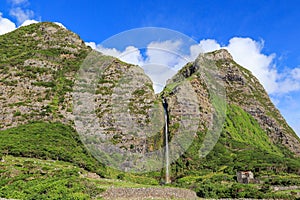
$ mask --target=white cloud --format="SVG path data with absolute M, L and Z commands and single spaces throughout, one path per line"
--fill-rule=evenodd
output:
M 12 8 L 10 11 L 10 15 L 16 18 L 18 23 L 18 24 L 22 24 L 25 21 L 30 19 L 34 16 L 34 12 L 31 10 L 24 10 L 20 7 L 15 7 L 17 8 Z
M 90 47 L 95 50 L 96 50 L 97 45 L 96 44 L 95 42 L 85 42 L 85 46 L 86 45 Z
M 283 73 L 278 74 L 279 79 L 278 77 L 277 83 L 278 85 L 277 90 L 275 94 L 281 95 L 279 94 L 285 94 L 290 92 L 299 91 L 300 89 L 300 68 L 295 68 L 291 70 L 286 69 Z
M 18 5 L 21 4 L 28 3 L 28 0 L 10 0 L 8 1 L 14 5 Z
M 282 80 L 279 82 L 278 83 L 278 87 L 276 92 L 273 93 L 277 94 L 283 94 L 296 91 L 300 90 L 300 81 L 298 80 L 299 81 L 292 79 L 289 75 L 286 79 Z
M 218 44 L 216 40 L 210 39 L 203 39 L 205 40 L 201 40 L 199 44 L 195 45 L 192 45 L 190 48 L 190 58 L 191 60 L 195 60 L 199 55 L 201 53 L 209 52 L 217 50 L 221 48 L 220 44 Z
M 28 19 L 23 22 L 19 27 L 16 26 L 16 24 L 7 18 L 3 18 L 2 15 L 1 11 L 0 13 L 0 35 L 10 32 L 20 27 L 29 25 L 34 23 L 38 23 L 38 21 L 32 19 Z
M 117 57 L 125 62 L 131 63 L 136 65 L 143 66 L 144 64 L 144 60 L 139 49 L 133 46 L 129 46 Z
M 300 80 L 300 68 L 296 68 L 292 70 L 291 73 L 292 77 L 296 80 Z
M 181 45 L 181 41 L 164 41 L 162 42 L 151 42 L 146 48 L 146 58 L 143 58 L 141 51 L 137 48 L 133 46 L 129 46 L 122 52 L 114 48 L 106 48 L 93 42 L 86 42 L 86 45 L 90 46 L 91 48 L 95 49 L 103 54 L 113 56 L 118 58 L 125 62 L 142 66 L 147 64 L 157 64 L 170 67 L 175 68 L 182 64 L 184 64 L 189 61 L 184 55 L 179 55 L 178 51 Z
M 144 63 L 144 61 L 139 49 L 133 46 L 129 46 L 122 52 L 114 48 L 106 48 L 101 45 L 98 45 L 94 42 L 86 42 L 85 44 L 93 49 L 94 49 L 106 55 L 112 56 L 118 58 L 123 61 L 128 63 L 142 66 Z
M 159 93 L 163 88 L 167 80 L 173 76 L 176 72 L 180 68 L 189 61 L 186 55 L 180 55 L 179 51 L 182 44 L 181 41 L 171 41 L 167 41 L 157 42 L 152 42 L 147 45 L 145 53 L 146 57 L 143 57 L 141 52 L 137 47 L 131 46 L 126 47 L 124 51 L 120 51 L 114 48 L 106 48 L 93 42 L 88 42 L 85 44 L 106 55 L 114 56 L 125 62 L 141 66 L 144 70 L 146 74 L 150 77 L 154 84 L 154 90 Z
M 178 40 L 177 41 L 173 41 L 167 40 L 168 41 L 158 42 L 151 42 L 147 47 L 146 51 L 147 59 L 145 60 L 145 64 L 157 64 L 162 66 L 166 66 L 172 69 L 178 70 L 179 69 L 186 63 L 190 61 L 189 56 L 185 55 L 183 55 L 180 51 L 180 47 L 182 46 L 182 42 Z
M 29 1 L 27 0 L 7 0 L 12 4 L 12 8 L 10 10 L 10 16 L 15 17 L 17 20 L 17 24 L 19 25 L 18 29 L 20 27 L 29 25 L 34 23 L 38 23 L 38 21 L 33 19 L 34 13 L 32 10 L 24 9 L 25 6 L 26 8 L 28 4 L 29 6 Z M 0 34 L 2 34 L 15 30 L 17 26 L 16 25 L 15 23 L 10 20 L 6 18 L 2 18 L 2 13 L 0 13 Z
M 274 54 L 267 55 L 262 52 L 264 45 L 264 41 L 256 41 L 250 38 L 233 37 L 227 46 L 222 46 L 215 40 L 209 39 L 201 40 L 199 44 L 190 46 L 190 55 L 180 55 L 179 51 L 182 45 L 181 41 L 175 41 L 151 42 L 146 48 L 146 57 L 142 57 L 140 50 L 132 46 L 127 48 L 122 52 L 114 48 L 110 49 L 105 48 L 92 42 L 86 44 L 107 55 L 117 57 L 123 61 L 142 66 L 147 74 L 148 74 L 155 83 L 164 85 L 167 79 L 169 79 L 179 69 L 188 62 L 193 60 L 201 53 L 208 52 L 224 48 L 230 52 L 236 62 L 249 70 L 257 77 L 269 94 L 275 94 L 279 95 L 300 90 L 300 68 L 296 68 L 292 70 L 279 73 L 274 62 L 276 55 Z M 164 68 L 164 65 L 173 72 L 168 74 L 164 69 L 165 76 L 162 76 L 162 72 L 157 69 L 154 65 Z
M 38 21 L 34 20 L 28 20 L 30 19 L 26 20 L 20 25 L 20 27 L 25 26 L 36 23 L 38 23 Z
M 194 60 L 198 57 L 200 53 L 204 53 L 205 52 L 202 47 L 198 44 L 196 45 L 194 45 L 190 46 L 190 60 Z
M 175 75 L 177 71 L 167 66 L 156 64 L 145 64 L 144 63 L 143 68 L 145 72 L 151 79 L 153 83 L 153 87 L 155 92 L 157 93 L 161 92 L 164 87 L 166 84 L 166 80 L 170 78 Z
M 58 22 L 52 22 L 59 26 L 65 29 L 67 29 L 62 23 Z
M 220 44 L 218 44 L 216 40 L 208 39 L 204 39 L 206 40 L 201 40 L 199 44 L 199 45 L 204 51 L 205 52 L 209 52 L 217 50 L 221 48 Z
M 100 45 L 98 45 L 96 46 L 96 50 L 97 50 L 102 53 L 106 55 L 108 55 L 113 56 L 118 58 L 119 56 L 122 52 L 121 52 L 114 48 L 105 48 Z
M 11 21 L 9 19 L 5 18 L 2 17 L 2 13 L 0 11 L 0 35 L 10 32 L 16 29 L 16 25 Z
M 189 56 L 183 55 L 180 51 L 181 45 L 182 47 L 182 42 L 178 40 L 174 41 L 168 40 L 167 41 L 157 42 L 152 42 L 147 46 L 146 51 L 146 58 L 144 63 L 143 68 L 145 72 L 152 80 L 154 85 L 154 89 L 156 93 L 161 92 L 163 88 L 166 84 L 166 81 L 176 74 L 177 71 L 189 61 Z
M 89 46 L 93 49 L 98 51 L 104 54 L 104 55 L 108 55 L 111 56 L 116 57 L 118 58 L 120 54 L 121 56 L 122 52 L 117 50 L 118 49 L 112 48 L 106 48 L 101 45 L 97 44 L 94 42 L 87 42 L 85 43 L 88 47 Z
M 279 88 L 276 82 L 278 78 L 278 74 L 276 68 L 272 63 L 276 54 L 266 55 L 261 52 L 264 45 L 263 41 L 258 42 L 249 38 L 242 38 L 237 37 L 230 39 L 229 44 L 226 48 L 231 54 L 236 62 L 249 70 L 258 78 L 265 88 L 269 93 L 274 93 Z

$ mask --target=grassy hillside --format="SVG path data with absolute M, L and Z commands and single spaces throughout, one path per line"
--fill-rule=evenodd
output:
M 153 187 L 153 185 L 145 184 L 138 184 L 130 181 L 130 180 L 104 179 L 98 176 L 68 162 L 49 160 L 43 160 L 35 158 L 28 158 L 9 156 L 4 156 L 2 162 L 0 162 L 0 197 L 19 199 L 97 199 L 102 199 L 100 196 L 103 191 L 112 186 L 116 188 L 138 188 Z M 134 180 L 132 176 L 131 179 Z
M 69 162 L 87 170 L 95 172 L 101 176 L 105 176 L 106 168 L 101 164 L 87 152 L 78 135 L 75 130 L 68 126 L 58 123 L 35 122 L 27 125 L 22 125 L 18 127 L 0 131 L 0 151 L 5 155 L 10 155 L 23 157 L 36 158 L 48 160 L 57 160 Z
M 58 161 L 48 161 L 30 158 L 24 158 L 8 156 L 3 157 L 4 162 L 0 163 L 1 178 L 0 181 L 0 196 L 2 197 L 20 199 L 88 199 L 93 198 L 100 194 L 104 189 L 99 187 L 96 180 L 90 181 L 81 174 L 88 173 L 80 168 L 69 163 Z
M 219 140 L 212 151 L 204 158 L 199 158 L 198 151 L 202 142 L 203 133 L 197 133 L 199 139 L 195 140 L 192 145 L 185 154 L 172 165 L 172 177 L 176 186 L 194 189 L 200 197 L 212 198 L 231 197 L 241 198 L 245 197 L 250 198 L 295 198 L 289 193 L 275 192 L 270 188 L 275 185 L 296 185 L 300 186 L 300 159 L 295 159 L 289 151 L 285 148 L 271 143 L 267 135 L 260 127 L 254 118 L 236 105 L 228 105 L 227 112 L 226 122 Z M 247 185 L 237 183 L 236 172 L 241 171 L 246 171 L 248 170 L 254 172 L 255 177 L 259 183 Z
M 19 199 L 93 199 L 110 186 L 119 187 L 153 187 L 153 185 L 158 185 L 158 181 L 150 177 L 145 177 L 138 175 L 120 172 L 104 166 L 87 152 L 78 135 L 75 130 L 68 126 L 58 123 L 36 122 L 30 124 L 18 126 L 18 127 L 0 131 L 0 156 L 3 160 L 0 163 L 0 197 L 14 198 Z M 111 179 L 101 179 L 105 177 Z M 92 173 L 92 178 L 89 177 Z
M 0 146 L 4 161 L 0 166 L 0 182 L 1 186 L 0 195 L 4 197 L 27 199 L 60 199 L 87 199 L 94 198 L 111 185 L 118 187 L 150 187 L 150 185 L 156 185 L 161 178 L 160 172 L 155 172 L 141 176 L 124 173 L 105 168 L 87 152 L 73 129 L 60 123 L 53 123 L 37 122 L 31 124 L 23 125 L 0 132 Z M 300 177 L 296 174 L 300 168 L 300 161 L 287 158 L 279 153 L 280 149 L 267 143 L 263 144 L 250 142 L 255 140 L 263 141 L 264 136 L 252 117 L 236 106 L 228 106 L 227 119 L 221 138 L 211 153 L 205 159 L 199 159 L 197 152 L 202 139 L 196 140 L 186 153 L 172 165 L 173 186 L 184 187 L 195 190 L 200 197 L 255 197 L 260 198 L 281 197 L 286 198 L 290 197 L 290 192 L 274 192 L 269 188 L 273 185 L 300 185 Z M 245 185 L 236 183 L 235 173 L 240 170 L 253 170 L 256 177 L 266 184 L 260 184 Z M 103 176 L 115 178 L 111 180 L 103 179 L 88 179 L 81 174 L 88 174 L 83 168 Z M 251 134 L 254 129 L 259 135 Z M 147 185 L 139 185 L 134 183 L 141 183 Z M 150 177 L 156 177 L 156 181 Z M 120 182 L 115 179 L 124 180 Z M 244 123 L 249 124 L 244 127 Z

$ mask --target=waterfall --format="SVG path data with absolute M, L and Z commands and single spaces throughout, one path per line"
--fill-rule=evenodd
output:
M 169 152 L 168 135 L 168 118 L 167 103 L 165 99 L 164 98 L 162 99 L 164 110 L 165 127 L 164 131 L 165 141 L 165 183 L 170 183 L 169 168 L 170 163 L 169 162 Z

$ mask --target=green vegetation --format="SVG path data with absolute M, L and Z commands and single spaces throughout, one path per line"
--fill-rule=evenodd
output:
M 0 163 L 0 170 L 1 174 L 0 185 L 0 196 L 2 197 L 18 199 L 87 199 L 96 198 L 104 190 L 99 183 L 98 185 L 99 180 L 92 180 L 84 177 L 84 174 L 89 173 L 82 169 L 69 163 L 58 161 L 47 161 L 30 158 L 23 158 L 8 156 L 4 156 L 4 161 Z
M 135 90 L 132 94 L 132 95 L 137 96 L 141 96 L 145 94 L 147 92 L 143 89 L 139 89 Z
M 181 83 L 174 82 L 176 83 L 173 83 L 166 85 L 162 93 L 161 92 L 161 96 L 168 96 L 174 89 L 175 88 Z
M 19 110 L 17 111 L 13 114 L 14 117 L 21 116 L 21 112 Z
M 43 100 L 52 100 L 48 106 L 52 109 L 48 109 L 46 114 L 51 115 L 55 118 L 59 118 L 60 114 L 56 112 L 59 107 L 64 108 L 66 103 L 64 98 L 67 92 L 71 92 L 74 84 L 72 78 L 79 68 L 84 59 L 90 51 L 90 49 L 84 45 L 75 45 L 66 39 L 71 36 L 75 38 L 77 37 L 72 33 L 52 23 L 39 23 L 28 26 L 19 28 L 11 33 L 0 36 L 0 74 L 5 75 L 5 77 L 0 80 L 5 86 L 15 86 L 18 84 L 18 80 L 26 79 L 30 79 L 31 85 L 35 86 L 48 88 L 45 95 L 32 95 L 37 97 L 39 102 L 43 102 Z M 30 94 L 23 94 L 28 96 L 28 98 L 31 98 Z M 51 33 L 51 29 L 55 31 L 55 34 Z M 39 78 L 47 76 L 44 80 Z M 26 60 L 31 60 L 25 64 Z M 26 89 L 30 89 L 29 84 Z M 31 103 L 26 106 L 30 107 Z M 19 79 L 12 79 L 16 77 Z
M 31 158 L 50 159 L 70 162 L 80 167 L 97 173 L 101 176 L 105 176 L 105 167 L 101 164 L 87 152 L 75 130 L 68 126 L 58 123 L 35 122 L 27 125 L 22 125 L 18 127 L 0 131 L 0 151 L 5 155 L 9 155 L 27 157 Z
M 201 146 L 204 135 L 198 131 L 198 136 L 183 156 L 172 164 L 172 177 L 176 186 L 189 188 L 195 190 L 199 197 L 212 198 L 293 198 L 285 193 L 273 192 L 269 186 L 280 185 L 300 185 L 300 159 L 293 158 L 290 153 L 286 154 L 287 150 L 283 147 L 272 144 L 269 140 L 267 135 L 260 127 L 253 117 L 235 105 L 228 105 L 226 121 L 221 135 L 213 150 L 204 158 L 199 158 L 198 150 Z M 249 171 L 253 171 L 255 176 L 261 183 L 246 185 L 237 183 L 236 174 L 239 171 Z
M 146 116 L 146 120 L 145 121 L 148 125 L 150 121 L 149 116 L 149 112 L 151 108 L 153 109 L 157 108 L 158 104 L 157 105 L 158 102 L 148 103 L 144 103 L 145 99 L 149 99 L 147 100 L 154 98 L 150 95 L 150 92 L 152 92 L 147 85 L 143 85 L 143 87 L 137 89 L 132 92 L 132 96 L 128 104 L 128 108 L 132 114 L 137 115 L 141 115 Z M 142 120 L 138 120 L 137 122 L 142 124 Z
M 18 127 L 0 131 L 0 158 L 3 158 L 3 162 L 0 162 L 0 197 L 23 199 L 88 199 L 95 198 L 107 188 L 111 186 L 120 187 L 153 187 L 153 185 L 158 185 L 158 181 L 150 177 L 146 177 L 137 174 L 123 173 L 116 170 L 105 167 L 89 154 L 81 142 L 77 133 L 71 127 L 58 123 L 35 122 L 27 125 L 22 125 Z M 81 177 L 90 172 L 94 172 L 99 175 L 99 179 L 94 180 L 89 178 Z M 114 178 L 112 179 L 101 179 L 101 177 Z M 124 181 L 117 181 L 113 179 L 118 179 Z
M 226 130 L 225 134 L 227 134 L 228 138 L 242 144 L 244 143 L 248 148 L 254 147 L 259 149 L 270 154 L 276 154 L 279 156 L 283 156 L 280 150 L 277 146 L 273 145 L 270 139 L 263 129 L 259 125 L 257 121 L 249 114 L 244 111 L 239 107 L 235 105 L 232 105 L 227 107 L 228 108 L 227 112 L 228 112 L 225 124 Z
M 39 86 L 48 87 L 52 88 L 55 87 L 55 83 L 53 82 L 35 82 L 33 83 L 32 84 L 32 85 Z
M 118 177 L 119 180 L 113 179 L 106 179 L 100 178 L 85 170 L 68 162 L 49 160 L 42 160 L 34 158 L 27 158 L 8 156 L 4 156 L 2 162 L 0 162 L 0 197 L 19 199 L 76 199 L 80 200 L 87 199 L 102 199 L 100 196 L 103 191 L 112 186 L 117 187 L 128 187 L 132 188 L 153 187 L 153 179 L 138 176 L 119 174 Z M 140 182 L 140 184 L 131 182 L 131 181 Z M 152 180 L 152 185 L 147 184 Z
M 294 139 L 300 140 L 294 131 L 286 122 L 282 117 L 279 111 L 275 108 L 265 90 L 256 77 L 254 77 L 252 73 L 248 70 L 238 64 L 233 60 L 227 60 L 225 63 L 224 60 L 217 60 L 215 63 L 219 69 L 224 70 L 224 67 L 228 66 L 228 64 L 229 64 L 237 68 L 243 75 L 243 79 L 245 79 L 247 84 L 246 83 L 243 87 L 248 89 L 251 84 L 251 92 L 247 94 L 241 90 L 243 88 L 237 88 L 235 84 L 229 85 L 227 89 L 227 92 L 228 98 L 237 103 L 241 105 L 249 102 L 249 100 L 253 100 L 257 101 L 265 108 L 266 108 L 267 115 L 271 117 L 275 120 L 288 132 L 296 138 Z M 211 53 L 213 54 L 217 52 L 217 51 L 213 52 Z

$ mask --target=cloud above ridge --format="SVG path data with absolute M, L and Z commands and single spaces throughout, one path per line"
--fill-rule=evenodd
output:
M 16 27 L 15 23 L 14 23 L 10 20 L 6 18 L 4 18 L 3 19 L 2 14 L 0 11 L 0 35 L 10 32 L 16 29 Z
M 222 47 L 216 40 L 210 39 L 205 39 L 200 41 L 199 44 L 190 46 L 190 51 L 189 55 L 184 55 L 180 60 L 176 54 L 181 46 L 180 41 L 170 41 L 156 42 L 154 41 L 149 44 L 146 49 L 146 58 L 142 58 L 140 50 L 133 46 L 127 47 L 122 53 L 116 49 L 108 49 L 94 43 L 86 43 L 91 47 L 105 54 L 117 57 L 123 61 L 142 66 L 148 64 L 159 64 L 163 66 L 167 66 L 175 70 L 179 69 L 188 62 L 193 60 L 201 53 L 208 52 L 224 48 L 230 52 L 236 62 L 249 70 L 258 78 L 269 94 L 282 94 L 294 91 L 300 90 L 300 68 L 296 68 L 292 70 L 283 73 L 279 73 L 276 67 L 274 60 L 276 59 L 276 55 L 274 54 L 267 55 L 262 52 L 264 45 L 264 41 L 256 41 L 250 38 L 235 37 L 230 39 L 228 45 Z
M 283 71 L 285 72 L 279 72 L 275 63 L 276 58 L 276 54 L 274 53 L 268 55 L 262 52 L 264 45 L 264 40 L 256 41 L 250 38 L 234 37 L 229 40 L 228 45 L 222 47 L 216 40 L 210 39 L 201 40 L 197 45 L 191 45 L 189 55 L 184 55 L 180 58 L 176 53 L 181 46 L 180 41 L 170 41 L 156 42 L 154 41 L 149 44 L 146 49 L 146 58 L 142 58 L 140 50 L 133 46 L 125 48 L 125 51 L 121 52 L 115 49 L 108 49 L 98 45 L 98 46 L 94 43 L 91 47 L 105 54 L 117 57 L 123 61 L 142 66 L 148 64 L 159 64 L 173 69 L 171 70 L 178 70 L 185 64 L 190 61 L 193 61 L 199 54 L 216 50 L 223 48 L 227 49 L 233 57 L 234 60 L 239 64 L 252 72 L 259 80 L 269 94 L 280 95 L 295 91 L 300 91 L 300 67 Z
M 154 41 L 149 43 L 145 49 L 145 53 L 143 56 L 141 50 L 133 46 L 126 47 L 124 51 L 120 51 L 114 48 L 106 48 L 93 42 L 87 42 L 86 44 L 96 50 L 104 54 L 116 57 L 125 62 L 141 66 L 144 70 L 147 75 L 152 79 L 154 85 L 154 89 L 156 93 L 161 92 L 165 85 L 167 80 L 173 76 L 181 67 L 191 60 L 187 57 L 189 56 L 179 55 L 178 51 L 182 45 L 181 41 L 174 41 L 169 40 L 160 42 Z
M 149 44 L 146 49 L 146 58 L 141 55 L 141 51 L 135 47 L 126 48 L 123 52 L 119 51 L 116 49 L 108 49 L 94 43 L 90 43 L 89 46 L 105 54 L 113 56 L 130 63 L 139 65 L 143 67 L 146 74 L 151 78 L 154 84 L 153 86 L 156 92 L 160 92 L 163 88 L 167 79 L 171 77 L 185 64 L 189 61 L 194 61 L 199 54 L 216 50 L 223 48 L 227 49 L 230 53 L 235 61 L 239 64 L 252 72 L 259 80 L 271 97 L 272 101 L 283 110 L 284 115 L 297 133 L 300 134 L 299 117 L 299 106 L 290 107 L 290 103 L 286 104 L 285 96 L 290 96 L 290 101 L 297 102 L 297 96 L 293 96 L 294 92 L 300 92 L 300 66 L 292 69 L 288 68 L 282 72 L 279 72 L 276 62 L 281 58 L 277 58 L 275 53 L 270 54 L 266 54 L 263 52 L 264 44 L 263 40 L 257 41 L 246 37 L 234 37 L 229 40 L 227 45 L 221 45 L 216 40 L 210 39 L 203 39 L 198 44 L 190 46 L 189 50 L 189 54 L 183 56 L 186 59 L 177 59 L 171 52 L 175 52 L 180 46 L 180 41 L 166 41 L 157 43 L 155 41 Z M 151 62 L 156 63 L 156 65 L 150 65 Z M 119 56 L 123 54 L 128 56 L 126 57 Z M 174 62 L 177 63 L 177 67 L 174 67 Z M 134 53 L 130 50 L 134 48 Z M 162 65 L 157 65 L 158 62 Z M 130 56 L 127 54 L 133 54 Z
M 11 6 L 9 13 L 10 16 L 16 19 L 17 23 L 14 22 L 10 19 L 6 17 L 3 17 L 3 15 L 0 11 L 0 35 L 10 32 L 14 30 L 19 27 L 26 26 L 34 23 L 38 23 L 40 21 L 35 20 L 34 17 L 34 12 L 31 10 L 26 8 L 29 4 L 29 0 L 8 0 L 9 4 L 10 2 L 12 7 Z
M 8 1 L 14 5 L 16 5 L 28 3 L 28 0 L 10 0 Z
M 25 21 L 33 18 L 34 14 L 35 13 L 31 10 L 25 9 L 20 8 L 22 7 L 15 7 L 17 8 L 12 8 L 9 13 L 9 14 L 17 19 L 17 23 L 20 24 L 21 24 Z

